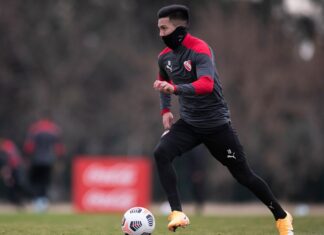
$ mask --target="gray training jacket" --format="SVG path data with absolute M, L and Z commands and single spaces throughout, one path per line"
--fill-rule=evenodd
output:
M 230 115 L 228 107 L 223 96 L 222 90 L 214 59 L 214 55 L 212 49 L 202 40 L 193 36 L 188 33 L 185 37 L 181 45 L 175 50 L 166 47 L 159 55 L 158 61 L 159 67 L 159 74 L 158 79 L 169 82 L 174 85 L 175 93 L 179 97 L 180 111 L 180 117 L 187 123 L 195 127 L 203 129 L 212 129 L 230 121 Z M 170 111 L 171 103 L 171 95 L 160 92 L 161 106 L 161 113 L 163 114 Z

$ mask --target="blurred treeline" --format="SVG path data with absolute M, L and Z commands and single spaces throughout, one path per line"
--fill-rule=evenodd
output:
M 159 109 L 159 95 L 151 88 L 157 73 L 156 59 L 159 52 L 164 46 L 158 36 L 156 12 L 160 7 L 176 1 L 78 0 L 33 1 L 12 0 L 0 2 L 0 136 L 13 139 L 21 148 L 29 123 L 48 113 L 62 128 L 68 152 L 65 178 L 70 174 L 69 162 L 74 156 L 80 154 L 142 155 L 150 157 L 162 131 Z M 294 201 L 324 201 L 324 113 L 323 109 L 324 91 L 324 49 L 323 36 L 318 29 L 312 29 L 311 39 L 315 49 L 314 57 L 305 61 L 297 53 L 303 29 L 290 17 L 280 11 L 281 1 L 177 1 L 191 7 L 191 33 L 206 40 L 215 49 L 217 65 L 225 95 L 231 110 L 233 123 L 240 137 L 251 165 L 271 186 L 280 199 Z M 237 184 L 221 165 L 210 157 L 205 159 L 208 164 L 208 198 L 219 200 L 242 200 L 254 198 Z M 159 193 L 155 193 L 156 199 L 160 199 Z

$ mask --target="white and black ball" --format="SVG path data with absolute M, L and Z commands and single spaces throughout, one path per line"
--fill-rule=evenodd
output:
M 134 207 L 125 212 L 125 213 L 122 220 L 121 228 L 124 234 L 127 235 L 151 235 L 154 230 L 155 226 L 155 219 L 153 215 L 148 209 L 141 207 Z

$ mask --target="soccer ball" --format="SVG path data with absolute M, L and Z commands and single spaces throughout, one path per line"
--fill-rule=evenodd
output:
M 125 235 L 151 235 L 155 227 L 155 219 L 153 215 L 148 209 L 141 207 L 134 207 L 125 212 L 125 213 L 123 217 L 121 226 L 122 230 Z

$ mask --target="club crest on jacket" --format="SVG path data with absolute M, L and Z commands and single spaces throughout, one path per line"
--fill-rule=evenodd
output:
M 192 69 L 191 60 L 186 60 L 188 61 L 184 61 L 184 66 L 186 70 L 190 72 Z

